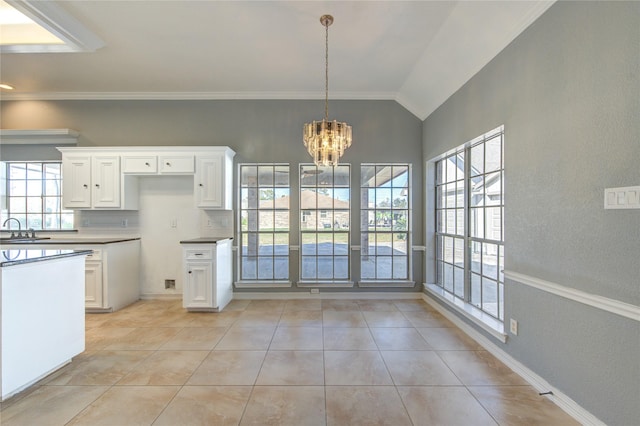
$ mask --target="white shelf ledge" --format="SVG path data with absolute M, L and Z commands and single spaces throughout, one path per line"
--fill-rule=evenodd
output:
M 63 145 L 76 145 L 79 135 L 78 131 L 70 129 L 0 129 L 0 144 L 5 145 L 31 145 L 40 144 Z

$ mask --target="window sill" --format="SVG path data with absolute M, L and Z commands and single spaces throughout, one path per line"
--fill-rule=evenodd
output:
M 504 331 L 504 323 L 489 315 L 483 312 L 478 308 L 455 297 L 438 286 L 434 284 L 425 284 L 424 287 L 428 293 L 452 308 L 459 313 L 476 324 L 489 334 L 504 343 L 506 342 L 507 336 Z
M 305 288 L 310 287 L 333 288 L 350 288 L 354 287 L 354 281 L 298 281 L 296 284 L 297 287 L 301 287 Z
M 233 283 L 236 288 L 288 288 L 292 287 L 292 283 L 289 281 L 241 281 Z
M 416 282 L 405 280 L 392 281 L 376 280 L 377 281 L 372 280 L 368 281 L 366 280 L 362 280 L 358 282 L 358 287 L 366 288 L 367 287 L 376 287 L 399 288 L 411 288 L 415 287 Z

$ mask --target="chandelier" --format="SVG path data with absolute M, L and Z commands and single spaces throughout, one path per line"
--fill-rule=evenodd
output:
M 325 27 L 325 118 L 321 121 L 314 121 L 310 123 L 305 123 L 303 130 L 303 138 L 304 144 L 317 166 L 333 167 L 337 165 L 339 159 L 344 153 L 345 149 L 351 146 L 352 140 L 352 127 L 345 122 L 340 122 L 336 120 L 330 121 L 328 117 L 328 28 L 333 22 L 333 17 L 330 15 L 323 15 L 320 19 L 321 24 Z

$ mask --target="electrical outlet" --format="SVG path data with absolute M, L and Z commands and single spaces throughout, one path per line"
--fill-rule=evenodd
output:
M 121 226 L 124 228 L 126 228 L 128 225 L 128 221 L 127 219 L 123 219 L 121 222 Z
M 319 291 L 319 289 L 314 289 L 316 288 L 310 290 L 311 295 L 312 294 L 317 294 L 321 293 Z
M 510 319 L 510 333 L 517 336 L 518 334 L 518 324 L 517 320 L 513 319 Z
M 177 228 L 177 220 L 176 218 L 172 218 L 170 221 L 170 227 L 173 228 Z

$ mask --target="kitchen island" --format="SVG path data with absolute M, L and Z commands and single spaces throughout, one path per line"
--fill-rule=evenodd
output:
M 3 248 L 38 249 L 61 249 L 92 250 L 91 254 L 87 256 L 85 267 L 85 306 L 86 312 L 96 313 L 116 311 L 137 301 L 140 297 L 140 236 L 78 236 L 65 237 L 12 240 L 11 239 L 2 241 Z
M 15 249 L 0 250 L 0 376 L 1 390 L 0 399 L 4 400 L 22 390 L 71 361 L 73 357 L 85 350 L 84 298 L 85 258 L 92 250 L 71 250 Z

